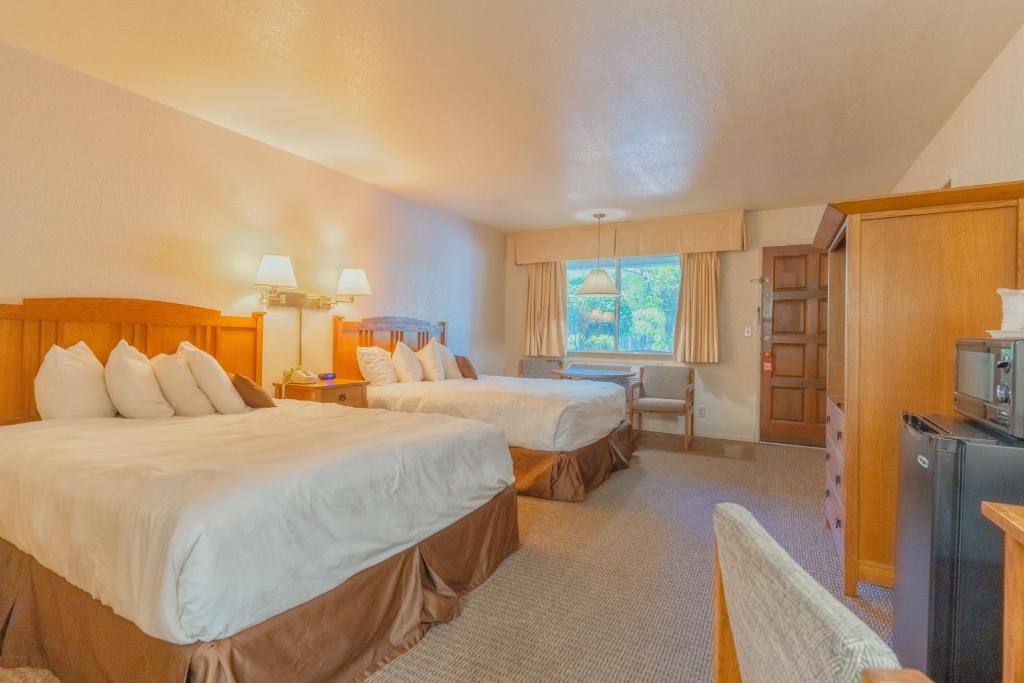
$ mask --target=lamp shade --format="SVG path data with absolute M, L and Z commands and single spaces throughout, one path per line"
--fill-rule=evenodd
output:
M 594 269 L 588 273 L 586 278 L 576 293 L 577 296 L 619 296 L 618 289 L 611 277 L 604 269 Z
M 298 287 L 290 257 L 281 255 L 268 254 L 263 256 L 259 265 L 255 285 L 257 286 L 293 289 Z
M 342 269 L 339 280 L 337 294 L 347 296 L 364 295 L 368 295 L 372 294 L 364 269 L 358 268 Z

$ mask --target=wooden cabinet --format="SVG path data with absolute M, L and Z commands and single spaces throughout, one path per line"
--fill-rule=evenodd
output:
M 843 564 L 845 593 L 855 596 L 858 580 L 885 585 L 893 584 L 898 464 L 903 411 L 952 413 L 954 339 L 966 336 L 981 336 L 1000 325 L 1001 303 L 995 289 L 1020 284 L 1022 202 L 1024 182 L 839 202 L 828 206 L 814 244 L 829 249 L 829 299 L 825 511 Z
M 274 383 L 276 398 L 285 398 L 343 405 L 354 407 L 367 407 L 366 396 L 366 387 L 368 382 L 361 380 L 334 379 L 308 384 L 286 384 Z

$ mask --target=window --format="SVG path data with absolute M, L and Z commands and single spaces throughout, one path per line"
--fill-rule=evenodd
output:
M 620 297 L 579 297 L 575 295 L 588 273 L 597 266 L 597 261 L 571 261 L 567 263 L 568 351 L 573 352 L 631 352 L 672 353 L 680 283 L 680 264 L 677 256 L 659 256 L 602 261 L 602 266 L 618 285 Z

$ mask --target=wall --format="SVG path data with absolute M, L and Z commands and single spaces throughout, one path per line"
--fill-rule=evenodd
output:
M 261 253 L 291 254 L 301 288 L 319 293 L 333 293 L 342 266 L 365 267 L 374 293 L 334 312 L 355 318 L 377 315 L 404 315 L 449 322 L 449 343 L 457 353 L 467 352 L 483 371 L 499 371 L 503 362 L 504 322 L 499 304 L 503 297 L 503 236 L 451 214 L 419 204 L 9 46 L 0 46 L 0 73 L 4 74 L 0 103 L 0 221 L 0 302 L 15 303 L 28 296 L 109 296 L 177 301 L 244 315 L 260 307 L 252 285 Z M 267 384 L 298 359 L 297 310 L 271 307 L 266 320 L 264 379 Z M 304 314 L 304 365 L 318 372 L 331 367 L 331 313 L 309 310 Z
M 926 147 L 894 190 L 900 192 L 940 188 L 951 179 L 953 186 L 958 186 L 1020 180 L 1024 179 L 1024 69 L 1024 29 L 1021 29 L 966 96 L 950 118 Z
M 751 281 L 761 276 L 762 247 L 792 244 L 806 244 L 812 240 L 823 211 L 823 205 L 787 209 L 747 212 L 748 250 L 741 252 L 723 252 L 721 256 L 722 273 L 720 317 L 721 363 L 697 366 L 696 405 L 705 409 L 705 417 L 695 419 L 695 431 L 699 435 L 754 441 L 758 438 L 759 385 L 759 357 L 760 349 L 758 332 L 760 285 Z M 518 361 L 522 356 L 525 312 L 526 268 L 512 263 L 514 236 L 509 235 L 506 248 L 505 373 L 516 374 Z M 629 354 L 573 354 L 572 359 L 589 358 L 636 364 L 670 362 L 663 356 L 648 356 Z M 678 433 L 681 429 L 678 419 L 645 417 L 645 429 Z M 750 326 L 751 337 L 744 336 L 744 328 Z

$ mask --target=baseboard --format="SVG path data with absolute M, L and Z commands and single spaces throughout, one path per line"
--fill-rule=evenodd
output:
M 757 443 L 757 439 L 745 436 L 717 434 L 702 432 L 695 432 L 694 438 L 707 438 L 723 440 L 747 442 L 748 443 Z M 647 429 L 643 429 L 642 432 L 648 434 L 652 434 L 660 436 L 677 437 L 681 438 L 685 435 L 681 432 L 669 432 Z
M 888 565 L 865 560 L 859 560 L 858 565 L 858 580 L 887 587 L 894 587 L 894 566 Z

